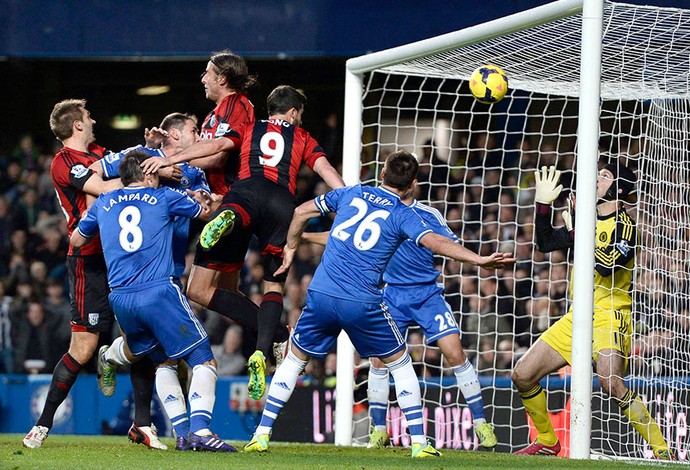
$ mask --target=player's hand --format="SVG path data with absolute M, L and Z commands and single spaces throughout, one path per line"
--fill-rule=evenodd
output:
M 554 166 L 547 167 L 543 166 L 540 171 L 535 171 L 535 201 L 538 203 L 549 205 L 558 198 L 563 188 L 559 183 L 561 172 Z
M 141 164 L 142 169 L 145 174 L 149 174 L 156 173 L 159 169 L 171 166 L 172 164 L 168 157 L 150 157 Z
M 574 229 L 575 211 L 575 198 L 574 193 L 571 193 L 567 200 L 568 209 L 562 212 L 562 217 L 565 225 L 568 231 L 572 231 Z
M 151 148 L 159 148 L 160 146 L 168 136 L 168 132 L 164 130 L 157 127 L 150 128 L 152 129 L 145 128 L 144 136 L 145 142 L 146 147 Z
M 158 173 L 159 177 L 164 179 L 173 181 L 179 183 L 181 180 L 183 175 L 182 171 L 180 167 L 176 165 L 171 165 L 171 166 L 158 169 Z
M 281 266 L 275 271 L 274 276 L 279 276 L 279 275 L 288 271 L 293 261 L 296 252 L 296 248 L 290 248 L 286 245 L 283 251 L 283 262 Z
M 515 264 L 517 260 L 509 253 L 498 252 L 493 254 L 489 256 L 485 256 L 481 257 L 480 262 L 476 264 L 480 267 L 490 269 L 498 269 L 506 267 L 504 266 Z
M 200 190 L 194 191 L 187 189 L 187 194 L 189 195 L 200 204 L 202 208 L 204 213 L 210 213 L 211 211 L 212 198 L 206 191 Z

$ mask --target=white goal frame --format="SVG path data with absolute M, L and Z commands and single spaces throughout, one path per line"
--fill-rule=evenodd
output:
M 573 336 L 573 364 L 571 402 L 571 458 L 588 459 L 590 454 L 592 371 L 591 363 L 592 313 L 593 305 L 594 238 L 596 217 L 596 173 L 598 149 L 602 27 L 603 17 L 603 0 L 559 0 L 551 3 L 462 30 L 348 60 L 346 66 L 343 152 L 343 178 L 347 185 L 359 184 L 360 157 L 362 146 L 363 74 L 382 67 L 484 41 L 577 14 L 583 13 L 582 51 L 587 51 L 587 60 L 581 60 L 577 164 L 578 168 L 578 206 L 575 243 L 576 271 L 573 295 L 579 300 L 574 305 Z M 338 338 L 335 432 L 335 444 L 345 446 L 352 445 L 354 349 L 345 332 Z

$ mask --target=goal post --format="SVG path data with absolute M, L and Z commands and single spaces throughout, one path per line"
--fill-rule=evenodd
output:
M 343 174 L 346 184 L 376 184 L 386 152 L 401 148 L 417 153 L 425 179 L 418 199 L 440 210 L 461 240 L 474 250 L 514 250 L 520 262 L 515 268 L 493 275 L 462 267 L 448 260 L 439 262 L 448 302 L 462 325 L 464 349 L 479 372 L 488 418 L 495 425 L 501 451 L 515 451 L 528 443 L 535 433 L 508 378 L 514 361 L 568 306 L 568 270 L 577 268 L 574 285 L 577 311 L 574 323 L 573 371 L 566 369 L 545 379 L 554 425 L 568 456 L 589 459 L 590 451 L 629 457 L 649 457 L 650 451 L 610 400 L 606 400 L 591 373 L 591 312 L 597 160 L 613 155 L 638 170 L 638 202 L 628 207 L 640 230 L 640 261 L 635 269 L 633 358 L 626 383 L 645 400 L 669 442 L 684 459 L 690 361 L 690 336 L 677 311 L 690 315 L 688 270 L 690 227 L 688 216 L 690 161 L 686 147 L 690 137 L 687 115 L 689 93 L 690 11 L 681 9 L 637 6 L 598 0 L 562 0 L 453 33 L 348 60 L 346 69 Z M 425 345 L 413 329 L 408 344 L 421 381 L 428 433 L 438 448 L 477 448 L 468 411 L 437 348 Z M 570 190 L 575 176 L 577 154 L 578 207 L 575 263 L 562 253 L 540 254 L 533 246 L 533 172 L 542 165 L 557 164 Z M 335 435 L 336 445 L 365 445 L 369 420 L 359 403 L 366 388 L 366 362 L 357 357 L 345 336 L 338 341 Z M 489 63 L 501 66 L 508 75 L 510 92 L 501 102 L 488 106 L 472 100 L 466 81 L 475 67 Z M 393 397 L 389 417 L 393 442 L 405 445 L 405 423 Z M 560 211 L 565 207 L 563 197 L 555 203 L 554 225 L 562 225 Z M 685 367 L 673 369 L 669 355 Z

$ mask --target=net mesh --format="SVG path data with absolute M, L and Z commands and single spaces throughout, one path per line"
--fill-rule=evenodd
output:
M 534 232 L 534 170 L 546 164 L 561 168 L 564 191 L 554 205 L 554 226 L 564 225 L 560 213 L 566 206 L 565 198 L 574 185 L 579 82 L 581 16 L 577 15 L 473 45 L 377 70 L 365 76 L 361 181 L 375 185 L 388 152 L 401 148 L 414 152 L 421 163 L 417 199 L 438 209 L 467 248 L 486 254 L 497 250 L 514 252 L 519 262 L 511 270 L 483 272 L 446 259 L 438 259 L 447 299 L 461 326 L 463 347 L 480 375 L 487 417 L 496 427 L 500 451 L 517 451 L 535 436 L 509 378 L 514 363 L 543 332 L 567 311 L 572 254 L 559 251 L 545 254 L 536 250 Z M 667 440 L 684 460 L 690 362 L 689 260 L 690 222 L 688 211 L 690 173 L 688 103 L 690 96 L 690 11 L 605 3 L 601 115 L 601 164 L 618 159 L 638 172 L 637 202 L 626 207 L 637 223 L 640 244 L 634 277 L 634 333 L 626 383 L 647 401 Z M 421 381 L 429 433 L 437 447 L 476 448 L 470 414 L 439 349 L 426 345 L 419 329 L 408 333 L 409 350 Z M 651 451 L 622 415 L 616 403 L 607 399 L 595 383 L 593 401 L 592 450 L 613 456 L 650 457 Z M 506 99 L 489 107 L 472 99 L 466 81 L 478 64 L 495 63 L 508 73 L 510 90 Z M 569 368 L 548 377 L 546 384 L 553 424 L 568 456 Z M 357 401 L 353 436 L 355 444 L 366 444 L 369 424 L 365 406 L 367 361 L 357 360 Z M 404 443 L 404 420 L 392 396 L 390 428 L 394 443 Z

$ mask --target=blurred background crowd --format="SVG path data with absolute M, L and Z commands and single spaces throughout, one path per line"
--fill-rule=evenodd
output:
M 461 325 L 463 347 L 481 375 L 508 376 L 515 361 L 545 329 L 564 314 L 569 306 L 569 273 L 572 261 L 566 252 L 540 253 L 533 243 L 533 179 L 535 167 L 554 164 L 563 170 L 562 181 L 566 190 L 555 204 L 554 225 L 562 225 L 559 209 L 565 209 L 565 197 L 574 183 L 574 152 L 557 151 L 555 145 L 543 144 L 537 149 L 526 139 L 519 141 L 508 153 L 498 149 L 491 133 L 477 133 L 468 144 L 468 150 L 451 165 L 435 156 L 436 147 L 431 140 L 423 142 L 417 198 L 445 213 L 449 226 L 468 248 L 484 253 L 497 250 L 513 252 L 518 260 L 516 267 L 498 272 L 480 271 L 449 260 L 438 259 L 438 268 L 442 271 L 447 300 Z M 68 247 L 65 219 L 58 206 L 48 169 L 56 148 L 39 146 L 29 134 L 21 136 L 14 147 L 0 153 L 0 373 L 50 373 L 68 346 L 70 338 L 68 289 L 64 264 Z M 672 250 L 652 250 L 643 246 L 638 259 L 634 309 L 637 327 L 631 364 L 641 374 L 669 375 L 674 369 L 674 360 L 688 360 L 689 303 L 688 258 L 675 257 Z M 220 376 L 244 375 L 246 359 L 255 349 L 240 326 L 198 305 L 191 304 L 209 333 Z M 302 243 L 285 287 L 284 320 L 293 328 L 305 303 L 306 291 L 323 252 L 323 247 Z M 407 337 L 411 353 L 421 377 L 444 376 L 443 360 L 437 348 L 426 346 L 420 330 L 412 329 Z M 240 289 L 257 304 L 261 301 L 262 266 L 258 252 L 250 250 L 242 272 Z M 331 114 L 314 134 L 331 157 L 342 154 L 337 114 Z M 658 240 L 661 228 L 652 226 L 656 209 L 645 203 L 627 208 L 639 221 L 640 238 L 643 242 L 653 236 Z M 299 180 L 298 203 L 327 191 L 327 186 L 305 167 Z M 335 351 L 324 360 L 312 360 L 307 370 L 309 378 L 334 384 Z M 383 160 L 392 149 L 380 148 L 376 159 L 363 157 L 361 179 L 364 184 L 376 184 Z M 687 251 L 688 230 L 668 233 L 666 238 Z M 307 231 L 329 231 L 330 217 L 311 220 Z M 194 243 L 190 243 L 188 269 L 193 258 Z M 114 331 L 109 339 L 105 334 L 102 341 L 109 342 L 119 333 Z M 635 146 L 627 154 L 636 156 L 640 149 Z M 340 169 L 339 159 L 331 161 Z M 635 158 L 627 162 L 634 167 Z

